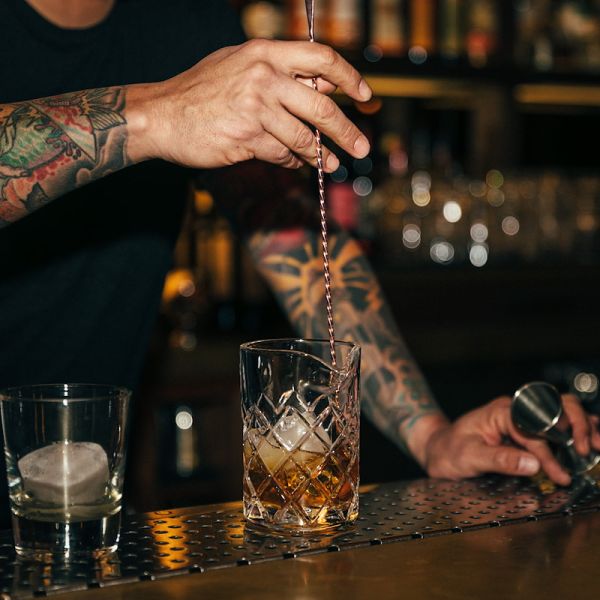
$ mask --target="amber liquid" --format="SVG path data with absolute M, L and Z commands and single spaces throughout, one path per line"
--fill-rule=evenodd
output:
M 262 511 L 250 511 L 247 515 L 251 521 L 261 525 L 295 529 L 327 529 L 356 519 L 358 515 L 358 460 L 351 461 L 349 453 L 341 446 L 339 451 L 328 455 L 299 450 L 289 453 L 269 445 L 265 452 L 266 443 L 252 456 L 249 444 L 244 447 L 244 457 L 248 475 L 244 482 L 244 497 L 260 504 Z M 248 484 L 248 480 L 252 483 L 255 495 Z

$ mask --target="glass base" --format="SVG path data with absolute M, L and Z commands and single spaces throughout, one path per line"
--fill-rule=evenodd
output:
M 269 530 L 285 534 L 296 533 L 305 535 L 331 532 L 341 527 L 351 525 L 358 519 L 358 494 L 352 503 L 341 506 L 336 506 L 315 508 L 311 517 L 303 516 L 297 508 L 274 506 L 260 502 L 255 499 L 244 498 L 243 513 L 248 527 L 260 529 L 264 532 Z
M 69 560 L 78 557 L 88 557 L 99 558 L 112 553 L 117 549 L 120 531 L 121 515 L 120 511 L 115 514 L 98 519 L 72 522 L 56 522 L 35 520 L 12 514 L 13 533 L 16 553 L 21 557 L 38 561 Z
M 356 521 L 348 521 L 329 524 L 304 526 L 291 523 L 287 524 L 275 523 L 269 521 L 249 519 L 247 516 L 245 527 L 247 531 L 263 535 L 273 534 L 282 535 L 288 535 L 292 534 L 303 535 L 312 535 L 327 534 L 335 531 L 341 528 L 347 528 L 353 526 Z

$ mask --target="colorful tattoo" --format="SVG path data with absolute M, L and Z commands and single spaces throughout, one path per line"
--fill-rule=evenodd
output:
M 330 236 L 330 251 L 336 336 L 359 343 L 362 348 L 361 383 L 362 409 L 375 425 L 399 446 L 406 450 L 408 438 L 416 422 L 425 415 L 441 412 L 398 331 L 379 284 L 358 244 L 343 233 Z M 250 240 L 250 247 L 261 273 L 266 277 L 294 327 L 301 336 L 327 338 L 327 331 L 320 240 L 317 233 L 295 230 L 273 233 L 254 233 Z
M 0 105 L 0 226 L 18 220 L 56 197 L 129 164 L 126 153 L 126 121 L 123 115 L 125 104 L 124 88 L 102 88 L 29 101 Z

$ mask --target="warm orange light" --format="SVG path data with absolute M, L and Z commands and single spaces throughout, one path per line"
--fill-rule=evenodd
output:
M 381 109 L 382 105 L 382 99 L 374 97 L 369 101 L 362 103 L 355 102 L 355 106 L 359 112 L 363 114 L 370 115 L 375 114 Z

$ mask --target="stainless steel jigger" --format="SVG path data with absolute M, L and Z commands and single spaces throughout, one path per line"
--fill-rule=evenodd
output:
M 516 391 L 512 399 L 511 410 L 512 419 L 515 426 L 525 434 L 547 440 L 550 444 L 557 459 L 572 476 L 583 476 L 600 462 L 600 454 L 592 451 L 586 456 L 579 455 L 575 449 L 571 426 L 564 411 L 560 395 L 557 389 L 549 383 L 538 381 L 525 384 Z

